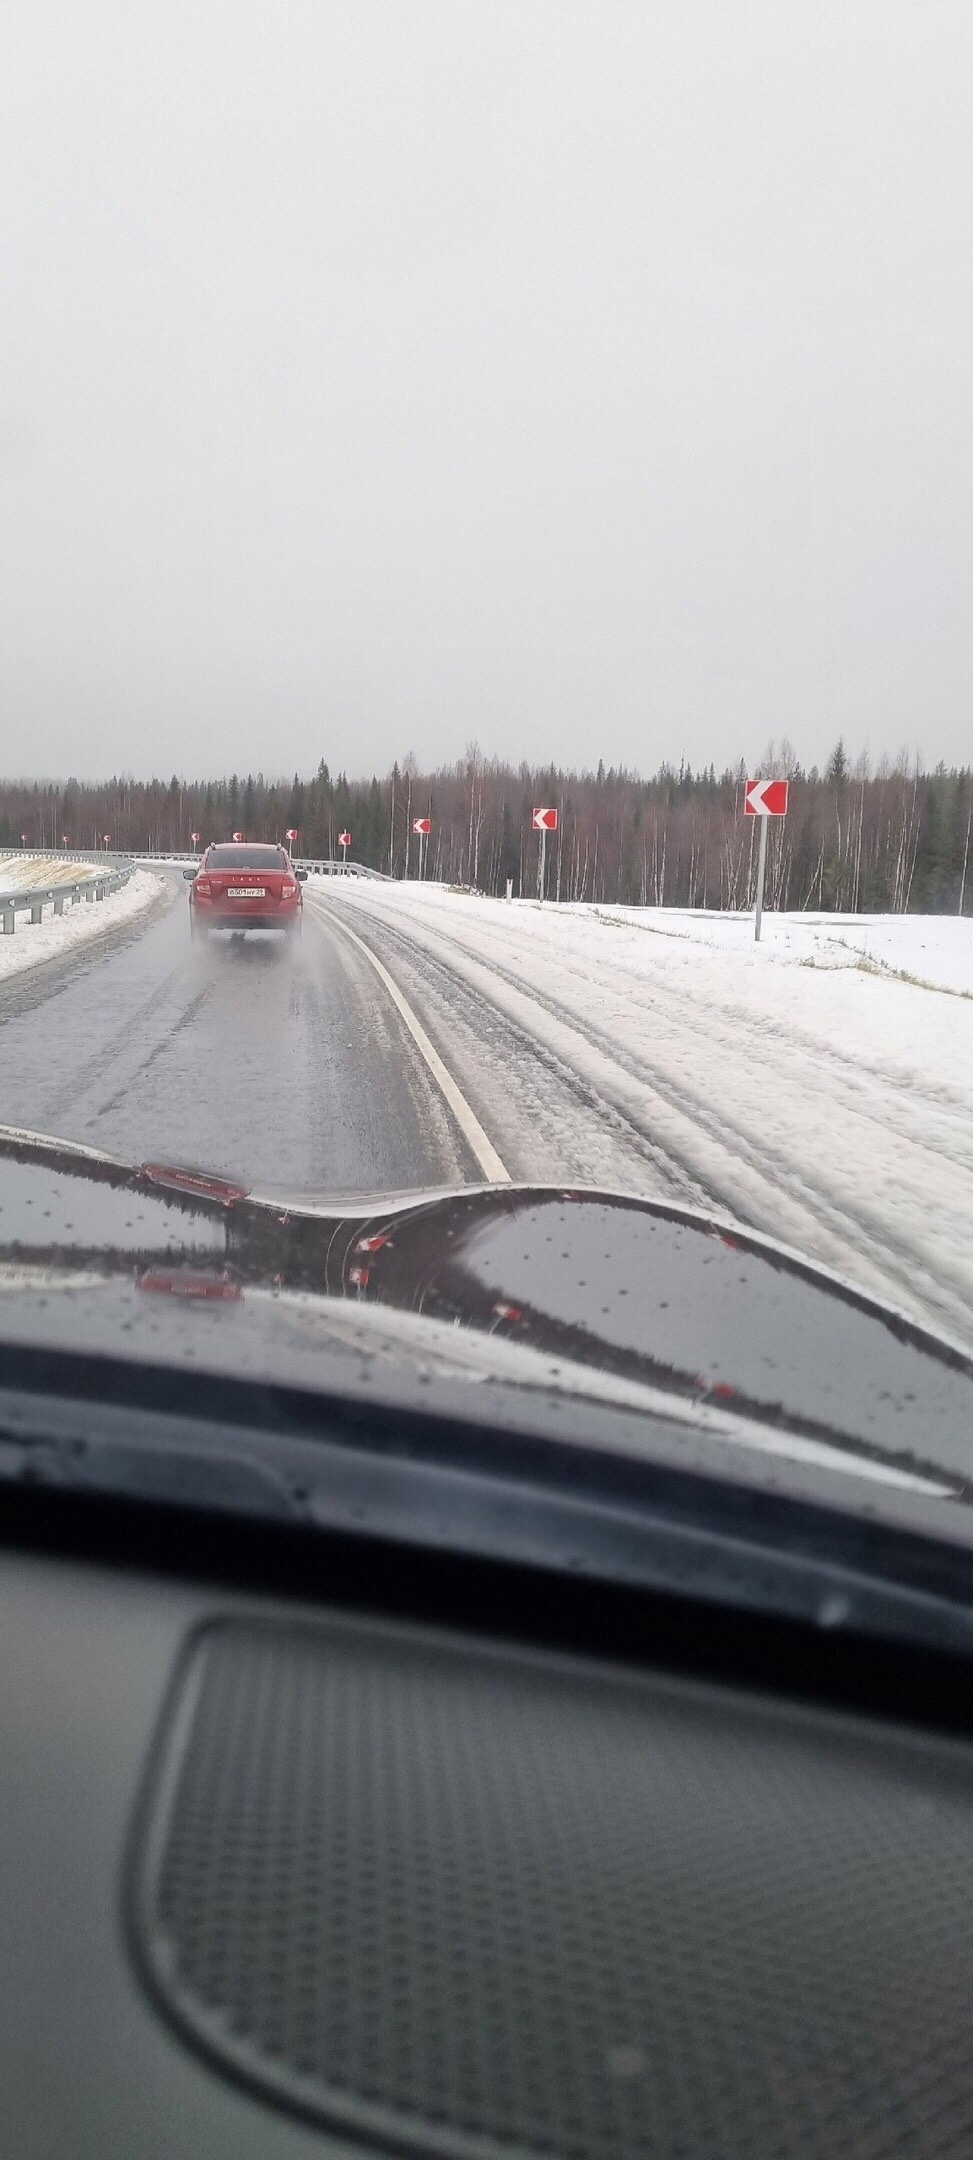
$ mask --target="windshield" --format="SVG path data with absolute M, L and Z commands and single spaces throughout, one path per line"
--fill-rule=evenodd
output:
M 179 13 L 55 0 L 0 27 L 2 669 L 7 720 L 0 785 L 0 1339 L 267 1376 L 353 1393 L 423 1370 L 485 1420 L 502 1390 L 556 1447 L 568 1397 L 611 1486 L 626 1418 L 650 1457 L 665 1414 L 755 1480 L 847 1468 L 841 1507 L 866 1509 L 879 1482 L 901 1511 L 947 1491 L 958 1519 L 973 1472 L 965 1361 L 973 1354 L 973 769 L 969 728 L 973 314 L 970 304 L 969 8 L 895 9 L 574 0 L 203 7 Z

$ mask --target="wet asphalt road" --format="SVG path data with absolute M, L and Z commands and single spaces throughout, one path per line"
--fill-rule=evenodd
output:
M 191 944 L 185 883 L 170 875 L 162 910 L 129 932 L 18 979 L 0 993 L 0 1121 L 107 1149 L 132 1160 L 163 1160 L 217 1171 L 252 1186 L 288 1194 L 385 1191 L 476 1178 L 476 1167 L 407 1031 L 370 967 L 327 921 L 326 910 L 306 906 L 303 938 L 293 947 L 272 936 Z

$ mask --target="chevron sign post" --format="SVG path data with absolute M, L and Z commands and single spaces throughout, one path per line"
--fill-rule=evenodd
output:
M 766 863 L 767 821 L 771 816 L 785 816 L 788 808 L 789 784 L 787 780 L 749 780 L 745 783 L 744 814 L 760 819 L 755 916 L 755 942 L 760 940 Z
M 542 904 L 545 894 L 546 842 L 547 831 L 556 831 L 558 824 L 558 811 L 556 807 L 540 806 L 533 808 L 532 819 L 532 827 L 540 833 L 538 876 L 538 894 Z

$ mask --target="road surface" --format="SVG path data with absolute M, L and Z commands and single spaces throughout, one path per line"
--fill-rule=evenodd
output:
M 135 1160 L 166 1160 L 216 1171 L 281 1194 L 376 1192 L 473 1181 L 485 1172 L 391 996 L 358 943 L 363 934 L 429 1032 L 449 1072 L 460 1074 L 464 1102 L 482 1117 L 510 1176 L 528 1181 L 598 1184 L 707 1204 L 706 1189 L 586 1086 L 579 1076 L 452 970 L 410 944 L 407 932 L 361 915 L 337 884 L 307 891 L 303 938 L 291 949 L 272 937 L 190 943 L 185 886 L 177 872 L 166 872 L 162 910 L 146 923 L 17 980 L 0 994 L 4 1075 L 2 1121 L 97 1146 Z
M 944 1079 L 935 1056 L 928 1074 L 880 1039 L 892 1011 L 887 986 L 776 974 L 780 1014 L 760 1017 L 750 976 L 745 990 L 720 959 L 708 963 L 709 1003 L 667 939 L 641 940 L 638 967 L 597 923 L 579 939 L 566 920 L 533 923 L 477 902 L 436 909 L 408 894 L 313 879 L 306 889 L 303 940 L 288 950 L 276 939 L 190 944 L 185 884 L 170 871 L 157 915 L 0 989 L 4 1122 L 103 1147 L 135 1161 L 158 1159 L 219 1172 L 277 1196 L 367 1194 L 457 1184 L 504 1172 L 515 1180 L 624 1189 L 747 1222 L 965 1341 L 973 1341 L 973 1155 L 958 1040 L 970 1032 L 970 1005 L 901 988 L 893 996 L 925 1034 L 948 1027 L 951 1068 Z M 809 1035 L 808 986 L 820 1017 L 841 992 L 841 1029 Z M 877 997 L 881 1027 L 871 1048 L 844 1035 Z
M 149 921 L 14 980 L 0 992 L 4 1122 L 104 1148 L 135 1160 L 162 1160 L 212 1169 L 259 1188 L 296 1193 L 378 1191 L 468 1181 L 481 1173 L 405 1024 L 373 971 L 349 939 L 330 929 L 323 911 L 307 907 L 303 939 L 289 948 L 276 938 L 190 943 L 185 883 L 169 872 L 162 909 Z

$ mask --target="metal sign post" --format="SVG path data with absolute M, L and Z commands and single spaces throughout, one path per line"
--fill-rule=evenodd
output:
M 554 807 L 539 806 L 533 808 L 532 821 L 533 828 L 539 831 L 540 837 L 538 872 L 538 891 L 539 901 L 543 904 L 545 893 L 546 842 L 547 832 L 556 830 L 558 823 L 558 810 Z
M 755 943 L 760 941 L 765 884 L 768 819 L 773 816 L 786 816 L 788 805 L 789 783 L 785 780 L 748 781 L 745 785 L 744 809 L 745 815 L 758 817 L 760 824 L 755 905 Z
M 760 818 L 755 906 L 755 941 L 759 943 L 761 932 L 766 864 L 768 819 L 765 815 Z

